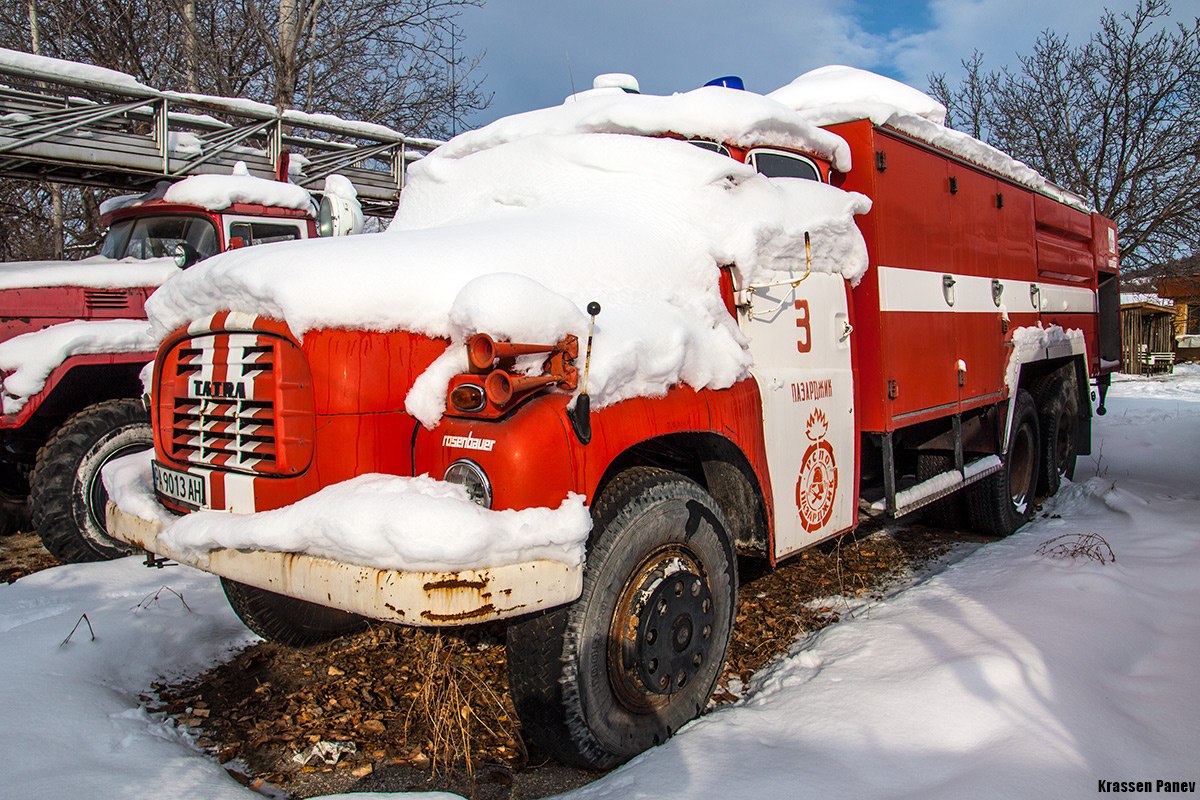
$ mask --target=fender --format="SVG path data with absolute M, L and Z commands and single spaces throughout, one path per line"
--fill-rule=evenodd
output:
M 152 351 L 139 352 L 77 355 L 69 357 L 50 373 L 42 390 L 28 399 L 26 403 L 16 414 L 0 416 L 0 429 L 15 429 L 24 425 L 32 418 L 47 399 L 60 387 L 71 371 L 81 367 L 92 366 L 131 365 L 140 366 L 155 360 L 156 353 Z

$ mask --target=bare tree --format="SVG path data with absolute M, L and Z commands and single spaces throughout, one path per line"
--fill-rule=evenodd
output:
M 1200 116 L 1200 17 L 1189 25 L 1166 25 L 1170 9 L 1165 0 L 1141 0 L 1134 11 L 1119 15 L 1107 12 L 1101 17 L 1099 30 L 1085 43 L 1074 47 L 1066 37 L 1048 30 L 1038 37 L 1031 55 L 1019 57 L 1019 67 L 985 73 L 980 52 L 964 62 L 965 78 L 953 89 L 942 74 L 929 76 L 931 92 L 949 108 L 948 123 L 996 146 L 1030 165 L 1054 182 L 1083 196 L 1101 213 L 1118 222 L 1123 264 L 1132 275 L 1192 253 L 1200 239 Z
M 481 4 L 480 0 L 47 0 L 0 0 L 0 46 L 30 52 L 35 18 L 40 54 L 117 69 L 155 88 L 263 100 L 282 107 L 324 112 L 384 124 L 415 136 L 442 137 L 461 125 L 464 117 L 488 105 L 478 68 L 482 56 L 465 50 L 456 20 L 463 8 Z M 0 207 L 0 234 L 6 235 L 0 256 L 6 259 L 50 257 L 42 244 L 65 239 L 70 253 L 97 240 L 97 196 L 93 190 L 67 187 L 63 192 L 63 237 L 46 232 L 45 218 L 53 225 L 53 198 L 42 185 L 3 180 L 0 193 L 11 202 Z M 28 224 L 22 230 L 15 208 L 28 208 Z
M 269 89 L 278 108 L 294 107 L 350 115 L 434 136 L 445 136 L 463 117 L 486 106 L 491 99 L 483 95 L 476 72 L 481 56 L 464 53 L 455 21 L 465 6 L 480 5 L 481 0 L 280 0 L 276 6 L 245 0 L 245 7 L 270 58 L 274 85 Z

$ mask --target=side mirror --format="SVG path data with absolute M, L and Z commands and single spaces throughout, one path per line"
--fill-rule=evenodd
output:
M 201 255 L 195 248 L 186 242 L 180 242 L 175 245 L 173 256 L 175 265 L 181 269 L 185 269 L 201 260 Z
M 363 214 L 358 199 L 327 193 L 322 198 L 318 211 L 317 224 L 318 236 L 323 237 L 348 235 L 360 233 L 363 227 Z

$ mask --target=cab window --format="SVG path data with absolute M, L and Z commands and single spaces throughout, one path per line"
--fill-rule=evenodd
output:
M 301 232 L 298 226 L 291 224 L 237 221 L 230 224 L 229 233 L 230 238 L 239 237 L 243 240 L 244 246 L 248 246 L 281 241 L 287 241 L 301 238 Z
M 747 159 L 757 172 L 769 178 L 797 178 L 821 182 L 820 171 L 812 160 L 803 156 L 780 151 L 760 150 L 751 151 Z
M 714 141 L 699 139 L 690 139 L 689 143 L 707 150 L 729 157 L 731 156 L 729 149 L 724 145 Z
M 115 259 L 129 258 L 142 259 L 172 257 L 176 245 L 182 242 L 188 243 L 204 258 L 217 253 L 217 240 L 215 228 L 207 218 L 183 215 L 164 215 L 127 219 L 114 224 L 106 235 L 102 249 L 102 255 Z

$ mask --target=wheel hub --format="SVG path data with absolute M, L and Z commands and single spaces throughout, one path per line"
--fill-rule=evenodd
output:
M 714 619 L 712 596 L 707 584 L 699 575 L 689 572 L 678 572 L 664 577 L 650 593 L 643 607 L 637 632 L 636 661 L 639 677 L 648 690 L 658 694 L 669 695 L 683 689 L 704 662 Z

